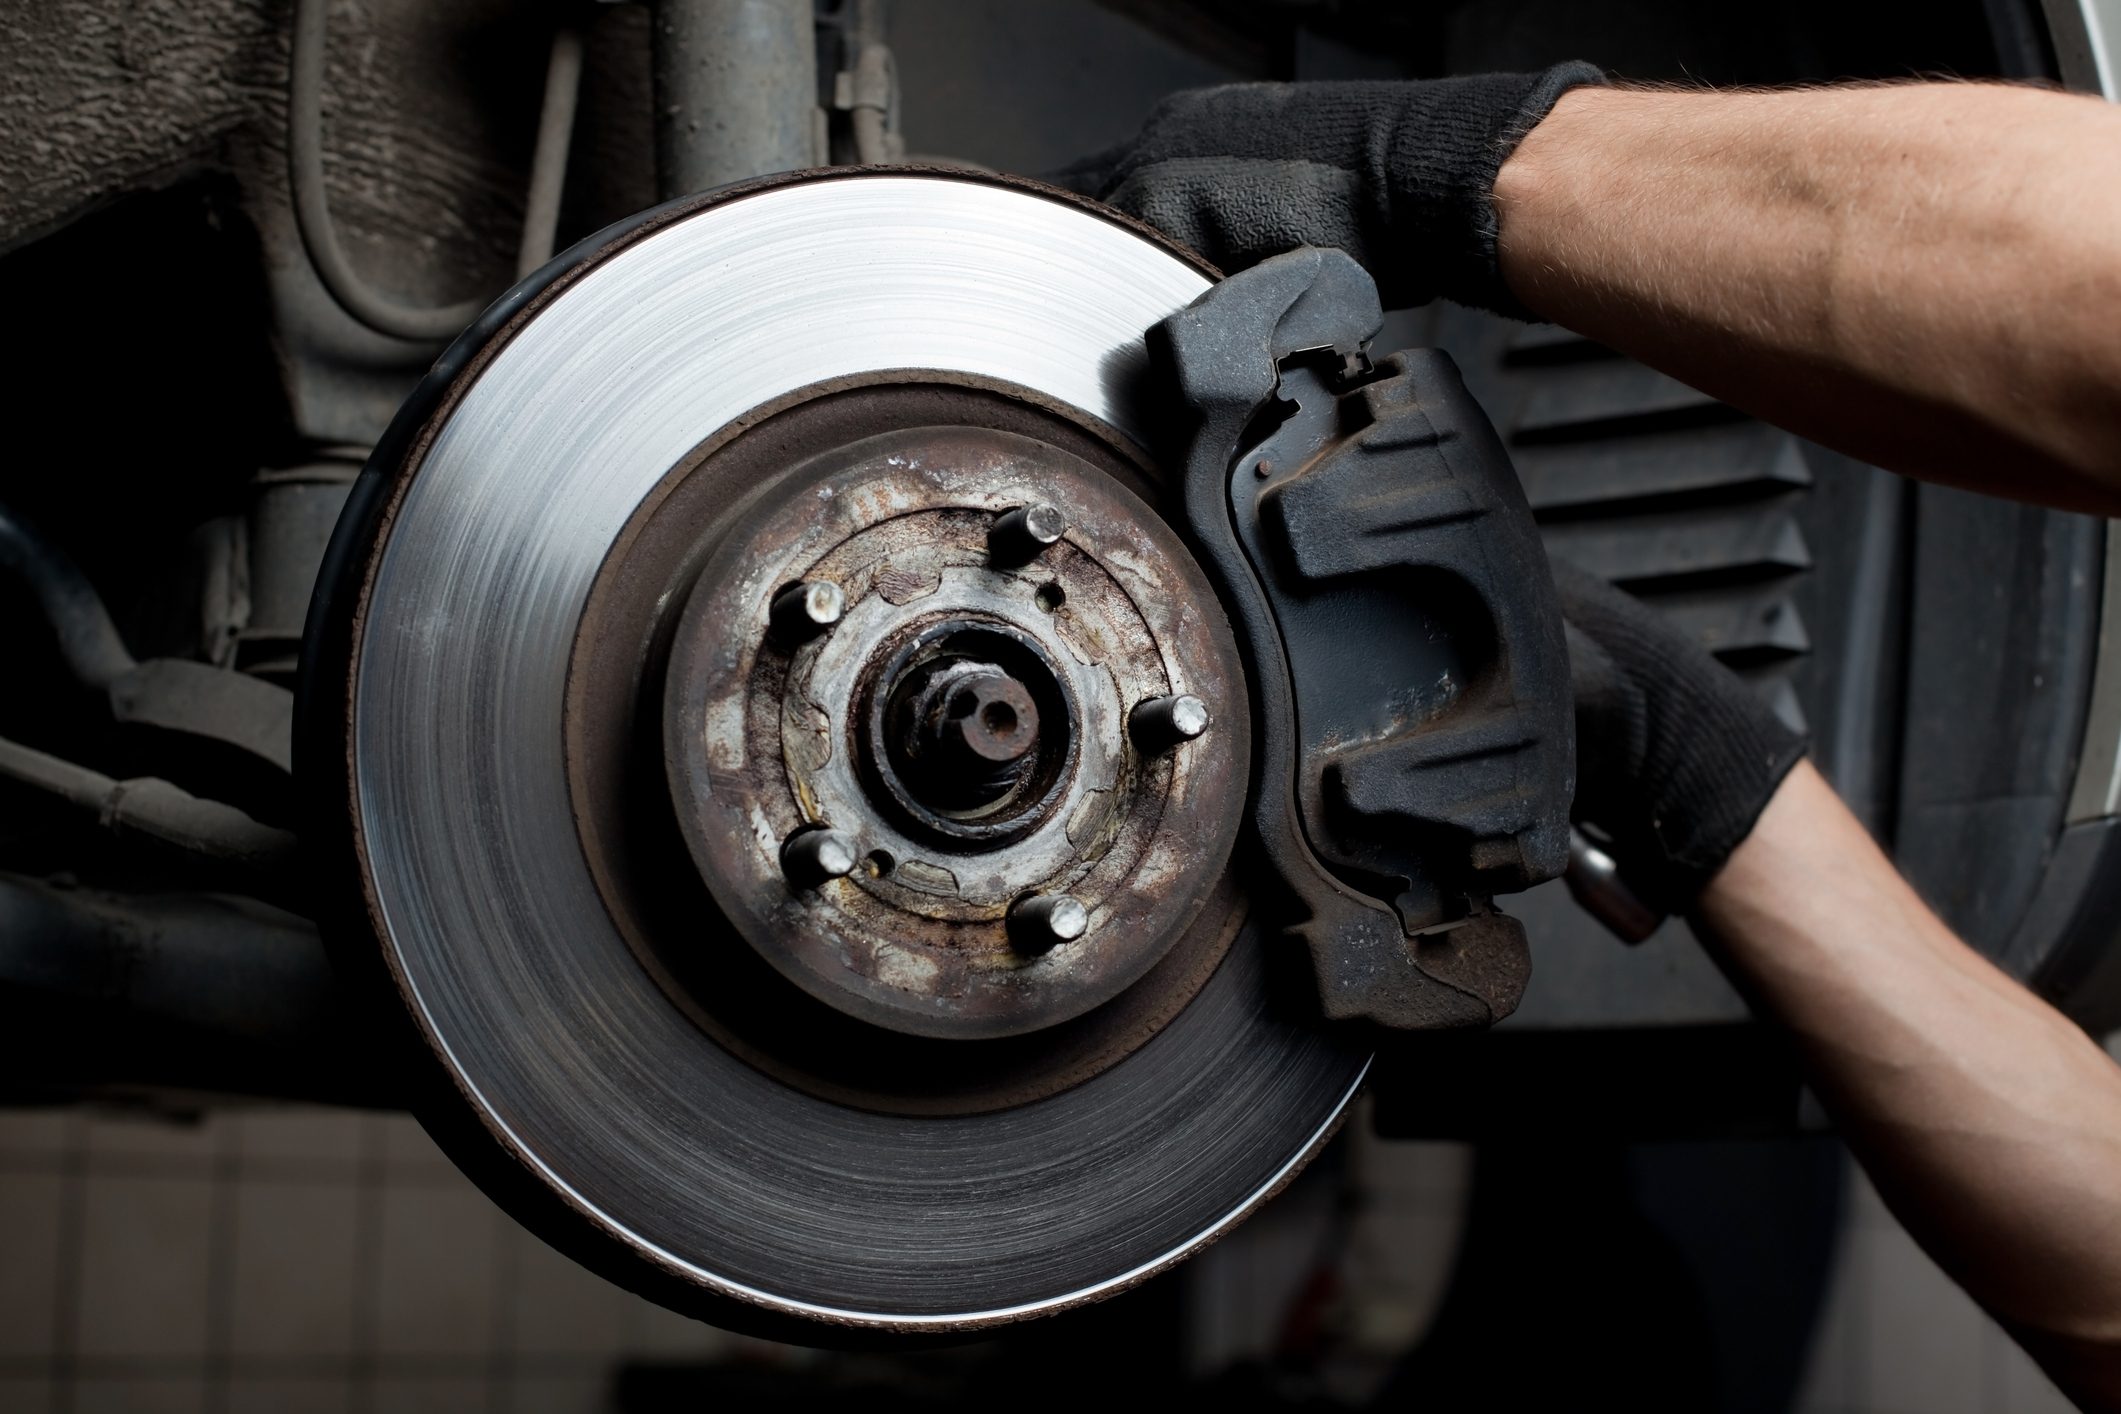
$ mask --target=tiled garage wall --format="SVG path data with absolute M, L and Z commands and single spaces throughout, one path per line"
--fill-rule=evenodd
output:
M 298 1110 L 224 1114 L 195 1127 L 73 1112 L 0 1112 L 0 1414 L 54 1410 L 151 1414 L 475 1411 L 584 1414 L 608 1407 L 609 1375 L 624 1360 L 742 1359 L 772 1364 L 805 1361 L 807 1352 L 731 1336 L 667 1313 L 581 1271 L 507 1220 L 454 1170 L 409 1118 Z M 1859 1181 L 1801 1411 L 1805 1414 L 2053 1414 L 2069 1407 L 2009 1340 L 1933 1267 Z M 1435 1306 L 1467 1169 L 1453 1146 L 1381 1144 L 1363 1137 L 1351 1158 L 1368 1194 L 1354 1246 L 1365 1269 L 1353 1274 L 1373 1328 L 1355 1334 L 1380 1360 L 1412 1336 Z M 1193 1264 L 1195 1369 L 1263 1352 L 1318 1234 L 1302 1190 Z
M 588 1411 L 600 1407 L 610 1370 L 621 1358 L 714 1358 L 746 1344 L 759 1359 L 801 1358 L 799 1352 L 736 1338 L 665 1312 L 588 1275 L 515 1226 L 454 1170 L 409 1117 L 290 1111 L 225 1115 L 197 1127 L 60 1113 L 0 1113 L 0 1411 L 325 1411 Z

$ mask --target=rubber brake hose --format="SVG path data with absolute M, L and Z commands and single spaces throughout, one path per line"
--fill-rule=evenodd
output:
M 414 342 L 437 342 L 457 335 L 487 306 L 488 299 L 476 298 L 447 306 L 424 307 L 405 304 L 375 289 L 353 267 L 335 229 L 325 190 L 322 126 L 327 0 L 295 0 L 289 76 L 288 158 L 297 228 L 310 261 L 329 294 L 353 318 L 376 332 Z M 518 255 L 518 275 L 537 268 L 552 254 L 582 66 L 581 36 L 564 22 L 554 36 L 526 202 L 526 218 Z

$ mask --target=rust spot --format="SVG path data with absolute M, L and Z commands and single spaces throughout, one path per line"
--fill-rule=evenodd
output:
M 899 865 L 893 874 L 897 881 L 906 887 L 927 893 L 942 895 L 956 895 L 959 891 L 958 881 L 954 873 L 940 865 L 925 860 L 911 859 Z
M 903 605 L 936 592 L 940 585 L 940 571 L 933 565 L 921 568 L 908 568 L 895 563 L 887 563 L 877 574 L 874 582 L 876 591 L 884 598 L 895 605 Z
M 1116 790 L 1101 789 L 1088 791 L 1067 824 L 1067 834 L 1080 859 L 1094 864 L 1112 849 L 1120 822 L 1116 808 L 1119 794 Z

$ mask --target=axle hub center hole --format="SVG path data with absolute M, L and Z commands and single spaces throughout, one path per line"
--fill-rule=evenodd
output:
M 1038 805 L 1070 753 L 1072 709 L 1044 653 L 1009 627 L 960 619 L 933 627 L 881 672 L 882 710 L 869 718 L 873 734 L 862 744 L 891 796 L 946 834 L 956 835 L 958 826 L 1000 826 Z

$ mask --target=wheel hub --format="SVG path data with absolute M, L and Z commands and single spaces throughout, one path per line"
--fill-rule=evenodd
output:
M 666 765 L 688 851 L 722 910 L 769 963 L 821 1001 L 875 1026 L 935 1037 L 978 1038 L 1029 1033 L 1082 1015 L 1142 977 L 1193 923 L 1241 819 L 1246 713 L 1235 647 L 1191 556 L 1149 508 L 1105 473 L 1054 445 L 1002 430 L 927 426 L 879 435 L 819 454 L 787 474 L 800 489 L 735 522 L 700 574 L 675 631 L 664 703 Z M 1131 712 L 1177 693 L 1225 705 L 1223 729 L 1155 750 L 1129 734 Z M 798 641 L 774 630 L 774 602 L 827 584 L 845 606 L 836 621 Z M 834 876 L 786 867 L 792 839 L 821 828 L 838 834 L 858 866 Z M 1063 941 L 1010 920 L 1049 895 L 1086 921 Z M 1029 548 L 1010 542 L 1026 522 L 1052 534 Z

